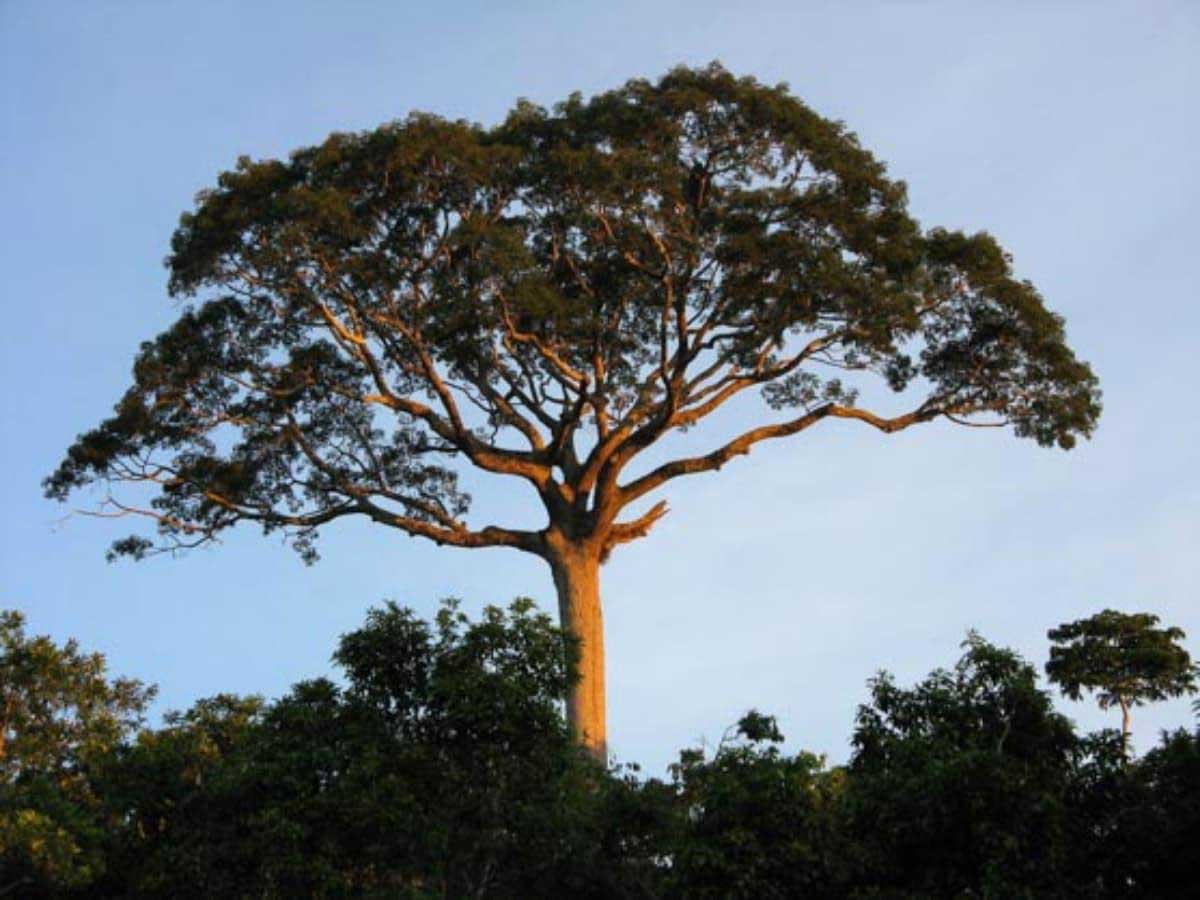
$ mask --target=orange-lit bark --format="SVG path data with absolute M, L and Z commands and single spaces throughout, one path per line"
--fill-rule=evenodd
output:
M 1118 697 L 1118 701 L 1122 712 L 1122 750 L 1127 756 L 1129 752 L 1129 744 L 1131 732 L 1131 712 L 1128 702 L 1122 697 Z
M 594 542 L 579 543 L 556 540 L 547 556 L 551 567 L 558 597 L 561 626 L 573 634 L 579 641 L 578 679 L 570 689 L 567 700 L 567 717 L 575 738 L 602 763 L 607 763 L 604 629 L 599 587 L 600 553 Z

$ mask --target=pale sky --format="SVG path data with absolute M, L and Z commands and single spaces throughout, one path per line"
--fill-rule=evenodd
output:
M 1198 468 L 1200 172 L 1200 5 L 1193 3 L 676 2 L 304 3 L 63 2 L 0 0 L 0 267 L 2 282 L 3 463 L 0 604 L 26 612 L 30 629 L 106 653 L 112 671 L 159 684 L 158 712 L 222 691 L 279 695 L 298 679 L 326 674 L 337 636 L 360 625 L 366 608 L 390 597 L 431 615 L 442 596 L 462 596 L 469 610 L 526 594 L 555 609 L 548 568 L 512 550 L 448 550 L 369 525 L 339 522 L 322 537 L 323 562 L 307 569 L 289 549 L 246 526 L 211 551 L 109 566 L 103 552 L 129 525 L 70 517 L 39 488 L 76 434 L 100 422 L 127 386 L 136 348 L 175 319 L 161 263 L 180 212 L 241 154 L 265 158 L 421 110 L 493 124 L 522 96 L 544 104 L 712 59 L 771 84 L 783 80 L 820 114 L 843 120 L 910 190 L 911 208 L 924 225 L 991 231 L 1067 322 L 1070 344 L 1099 374 L 1106 408 L 1095 438 L 1070 453 L 1046 450 L 1002 432 L 929 425 L 890 437 L 842 422 L 758 449 L 715 474 L 676 481 L 665 494 L 673 510 L 645 541 L 619 549 L 602 574 L 609 650 L 610 749 L 658 775 L 680 747 L 719 735 L 750 706 L 778 716 L 790 750 L 807 749 L 845 760 L 854 712 L 874 671 L 887 667 L 905 684 L 955 660 L 968 627 L 1042 665 L 1048 627 L 1106 608 L 1152 611 L 1189 632 L 1188 649 L 1200 656 L 1200 472 Z M 535 527 L 542 520 L 531 497 L 469 478 L 480 512 Z M 1135 712 L 1135 745 L 1147 749 L 1160 729 L 1194 722 L 1185 702 Z M 1119 724 L 1087 703 L 1060 705 L 1085 729 Z M 714 446 L 728 433 L 717 425 L 688 435 L 689 447 Z

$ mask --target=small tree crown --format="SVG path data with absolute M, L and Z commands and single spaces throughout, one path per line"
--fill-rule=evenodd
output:
M 1090 617 L 1061 625 L 1047 632 L 1052 644 L 1045 674 L 1071 699 L 1080 700 L 1083 691 L 1094 692 L 1102 709 L 1115 705 L 1136 706 L 1196 692 L 1197 674 L 1188 652 L 1180 643 L 1187 635 L 1177 627 L 1158 627 L 1159 617 L 1148 613 L 1125 613 L 1107 609 Z

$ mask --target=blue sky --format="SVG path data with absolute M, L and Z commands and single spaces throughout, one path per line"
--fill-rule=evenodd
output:
M 352 522 L 325 534 L 322 563 L 306 569 L 290 550 L 248 528 L 209 552 L 108 566 L 103 550 L 128 527 L 78 517 L 42 498 L 39 484 L 76 434 L 104 417 L 125 387 L 136 347 L 175 319 L 161 263 L 179 213 L 241 153 L 263 158 L 421 110 L 493 124 L 521 96 L 545 103 L 711 59 L 770 83 L 784 81 L 821 114 L 843 120 L 910 190 L 911 208 L 924 224 L 993 232 L 1067 323 L 1071 344 L 1100 374 L 1106 410 L 1094 440 L 1065 455 L 1004 434 L 934 425 L 890 436 L 840 423 L 765 447 L 714 475 L 678 481 L 665 493 L 673 511 L 645 541 L 620 549 L 604 570 L 612 750 L 659 773 L 678 747 L 719 734 L 750 705 L 778 715 L 790 745 L 843 758 L 866 678 L 885 667 L 906 682 L 956 658 L 968 627 L 1044 663 L 1048 627 L 1107 607 L 1153 611 L 1189 632 L 1192 654 L 1200 654 L 1200 476 L 1197 465 L 1200 205 L 1200 8 L 1191 3 L 536 3 L 55 3 L 0 0 L 0 292 L 3 296 L 0 603 L 26 612 L 30 629 L 107 653 L 112 670 L 160 684 L 160 711 L 221 691 L 280 693 L 297 679 L 326 673 L 336 637 L 360 624 L 366 607 L 390 597 L 430 614 L 441 596 L 463 596 L 469 609 L 527 594 L 554 608 L 545 565 L 510 550 L 452 551 Z M 481 511 L 537 523 L 530 499 L 473 482 Z M 1160 728 L 1192 721 L 1182 701 L 1135 714 L 1135 742 L 1145 749 Z M 1087 705 L 1062 704 L 1086 728 L 1116 723 Z M 700 429 L 689 440 L 715 443 L 722 433 Z

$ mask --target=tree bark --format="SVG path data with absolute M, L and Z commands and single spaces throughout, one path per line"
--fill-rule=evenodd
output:
M 1131 731 L 1131 712 L 1128 704 L 1123 698 L 1119 698 L 1119 704 L 1122 711 L 1122 750 L 1124 755 L 1128 756 Z
M 578 680 L 570 688 L 567 699 L 567 718 L 575 738 L 602 764 L 607 764 L 605 670 L 603 619 L 599 588 L 600 550 L 590 544 L 563 542 L 548 555 L 558 597 L 561 626 L 579 640 Z

